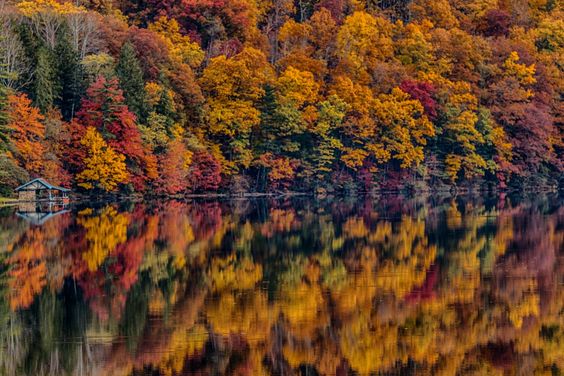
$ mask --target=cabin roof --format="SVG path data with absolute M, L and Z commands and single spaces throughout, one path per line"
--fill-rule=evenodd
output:
M 55 190 L 63 192 L 70 192 L 70 190 L 68 189 L 52 185 L 43 179 L 41 178 L 36 178 L 16 188 L 15 191 L 20 191 L 33 190 L 40 189 Z M 38 184 L 43 187 L 45 188 L 38 188 L 33 185 Z

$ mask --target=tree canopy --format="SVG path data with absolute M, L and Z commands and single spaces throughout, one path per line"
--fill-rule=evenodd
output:
M 161 1 L 67 1 L 43 0 L 7 2 L 0 10 L 0 146 L 3 161 L 10 164 L 0 190 L 7 191 L 27 175 L 47 174 L 66 185 L 89 190 L 78 177 L 88 158 L 79 139 L 93 126 L 110 149 L 124 156 L 128 175 L 115 186 L 117 191 L 151 194 L 179 194 L 197 191 L 341 191 L 345 190 L 410 189 L 489 186 L 494 188 L 561 185 L 564 163 L 561 95 L 562 79 L 562 5 L 556 2 L 422 0 L 386 1 L 323 0 L 318 2 L 270 0 L 258 3 L 246 0 L 208 1 L 173 0 Z M 50 130 L 22 138 L 24 128 Z M 20 116 L 9 123 L 9 114 Z

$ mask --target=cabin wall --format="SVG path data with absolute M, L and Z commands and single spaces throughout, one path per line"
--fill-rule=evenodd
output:
M 22 191 L 18 192 L 18 200 L 23 202 L 36 201 L 36 192 L 32 190 L 33 191 Z

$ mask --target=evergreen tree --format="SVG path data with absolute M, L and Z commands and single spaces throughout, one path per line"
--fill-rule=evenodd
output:
M 41 47 L 38 51 L 33 86 L 33 94 L 34 104 L 44 113 L 48 111 L 53 105 L 57 94 L 56 73 L 53 62 L 52 53 L 45 47 Z
M 275 89 L 269 85 L 265 85 L 265 94 L 261 100 L 259 107 L 261 111 L 261 122 L 260 129 L 262 133 L 261 135 L 262 147 L 259 147 L 259 152 L 271 152 L 277 154 L 291 153 L 299 150 L 299 142 L 298 137 L 302 132 L 303 123 L 300 112 L 295 108 L 291 106 L 282 104 L 277 100 Z
M 57 75 L 60 86 L 60 94 L 56 101 L 60 109 L 64 119 L 68 121 L 72 119 L 76 113 L 80 104 L 81 97 L 84 95 L 84 74 L 82 65 L 81 65 L 78 53 L 73 49 L 67 36 L 60 38 L 59 39 L 55 52 L 58 58 L 57 65 Z
M 7 78 L 6 67 L 4 63 L 0 63 L 0 151 L 7 147 L 8 139 L 8 131 L 7 127 L 8 119 L 7 120 L 8 88 L 4 84 L 4 79 Z M 0 49 L 0 57 L 2 52 Z
M 144 83 L 143 76 L 143 72 L 132 44 L 127 42 L 122 47 L 118 63 L 116 68 L 116 72 L 125 97 L 125 101 L 129 108 L 137 117 L 140 122 L 144 121 L 146 117 L 146 109 Z
M 164 116 L 166 119 L 166 126 L 169 133 L 175 121 L 177 116 L 175 111 L 173 99 L 172 99 L 169 91 L 165 89 L 162 91 L 160 99 L 156 107 L 156 112 L 160 115 Z
M 272 152 L 276 153 L 279 152 L 278 145 L 273 144 L 272 141 L 275 137 L 274 130 L 282 120 L 278 112 L 278 103 L 276 102 L 275 91 L 271 84 L 270 85 L 265 85 L 265 95 L 261 98 L 261 102 L 259 108 L 261 112 L 261 126 L 257 129 L 261 132 L 257 148 L 258 155 L 267 152 Z
M 1 81 L 5 76 L 4 72 L 1 71 L 1 65 L 0 67 L 0 138 L 4 137 L 3 136 L 2 128 L 7 122 L 7 117 L 6 113 L 7 105 L 7 97 L 8 89 Z

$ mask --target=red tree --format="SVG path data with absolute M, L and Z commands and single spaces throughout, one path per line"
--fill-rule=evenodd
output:
M 159 176 L 155 183 L 155 192 L 158 194 L 167 194 L 172 195 L 180 193 L 186 190 L 188 185 L 188 175 L 186 165 L 186 150 L 181 141 L 175 140 L 169 144 L 168 151 L 164 154 L 160 155 L 158 159 L 159 171 Z
M 507 12 L 503 10 L 497 9 L 492 9 L 487 12 L 482 19 L 478 26 L 478 30 L 486 36 L 507 36 L 511 25 L 511 15 Z
M 424 108 L 425 112 L 430 119 L 435 119 L 437 115 L 437 103 L 433 97 L 436 91 L 434 87 L 431 83 L 415 81 L 411 80 L 405 80 L 400 84 L 400 89 L 411 96 L 412 98 L 420 101 Z
M 327 9 L 331 14 L 332 18 L 338 23 L 340 24 L 345 14 L 345 9 L 347 5 L 346 1 L 342 0 L 322 0 L 314 6 L 316 11 L 317 11 L 323 8 Z
M 147 180 L 156 178 L 155 166 L 156 162 L 154 156 L 149 153 L 143 145 L 140 133 L 136 123 L 135 115 L 130 111 L 124 103 L 124 98 L 122 92 L 119 88 L 117 79 L 106 80 L 102 75 L 87 89 L 87 98 L 83 100 L 81 110 L 78 115 L 78 119 L 83 126 L 92 126 L 98 129 L 113 149 L 125 155 L 127 159 L 128 169 L 131 174 L 131 182 L 136 190 L 143 190 Z
M 63 123 L 62 136 L 62 143 L 60 153 L 60 157 L 67 171 L 73 175 L 83 171 L 85 167 L 83 162 L 87 156 L 86 150 L 80 143 L 86 132 L 87 128 L 81 124 L 77 123 L 76 119 L 68 123 Z
M 195 153 L 193 157 L 192 166 L 190 174 L 190 181 L 192 189 L 196 191 L 214 190 L 218 189 L 221 182 L 221 165 L 212 155 L 206 152 L 201 151 Z
M 149 80 L 157 80 L 162 71 L 162 67 L 166 65 L 169 61 L 169 53 L 165 42 L 161 36 L 150 30 L 134 27 L 130 27 L 128 34 L 128 39 L 134 46 L 146 79 Z

